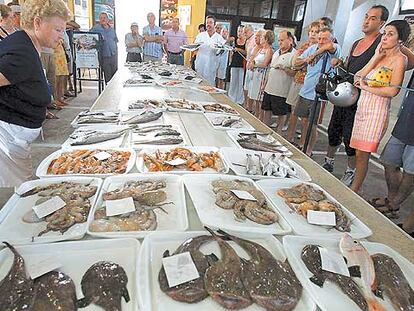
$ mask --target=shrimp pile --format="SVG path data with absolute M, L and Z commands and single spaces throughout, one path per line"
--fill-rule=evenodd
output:
M 132 154 L 128 151 L 104 150 L 97 149 L 93 150 L 81 149 L 63 153 L 57 158 L 52 161 L 47 170 L 47 174 L 53 174 L 57 175 L 64 174 L 107 174 L 114 173 L 121 174 L 126 172 L 129 159 Z M 94 156 L 103 151 L 105 151 L 112 156 L 104 160 L 99 160 Z
M 162 153 L 159 149 L 153 154 L 144 154 L 143 156 L 145 165 L 146 165 L 150 172 L 165 171 L 170 171 L 174 169 L 194 171 L 202 171 L 207 168 L 211 168 L 219 172 L 223 172 L 225 169 L 223 162 L 218 152 L 201 153 L 197 153 L 185 148 L 179 147 Z M 181 159 L 185 161 L 183 164 L 174 166 L 166 162 Z

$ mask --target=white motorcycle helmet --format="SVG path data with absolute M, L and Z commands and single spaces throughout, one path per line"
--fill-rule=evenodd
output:
M 349 107 L 355 104 L 358 98 L 359 93 L 357 88 L 354 85 L 347 81 L 345 81 L 338 83 L 332 80 L 328 80 L 327 83 L 326 94 L 328 99 L 333 105 L 341 107 Z

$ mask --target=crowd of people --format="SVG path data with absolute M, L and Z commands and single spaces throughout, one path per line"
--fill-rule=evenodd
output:
M 322 73 L 332 74 L 339 68 L 346 73 L 347 78 L 358 90 L 358 98 L 354 104 L 347 107 L 334 106 L 328 129 L 329 144 L 323 166 L 329 173 L 334 171 L 336 151 L 344 143 L 347 156 L 347 167 L 341 180 L 355 192 L 360 193 L 367 171 L 371 153 L 377 152 L 388 126 L 391 101 L 400 91 L 406 71 L 414 67 L 414 55 L 404 44 L 410 33 L 410 26 L 403 20 L 388 21 L 389 13 L 385 6 L 375 5 L 368 10 L 361 22 L 363 37 L 353 43 L 349 53 L 343 55 L 340 44 L 335 37 L 333 21 L 326 16 L 308 25 L 306 39 L 298 43 L 293 33 L 286 30 L 280 32 L 276 39 L 273 30 L 260 29 L 255 31 L 251 25 L 238 26 L 236 37 L 229 36 L 229 30 L 209 15 L 198 28 L 199 32 L 193 41 L 200 46 L 191 59 L 197 73 L 210 83 L 220 88 L 227 88 L 230 98 L 261 120 L 311 157 L 317 137 L 317 126 L 322 120 L 326 99 L 320 91 Z M 68 76 L 72 74 L 71 45 L 66 30 L 76 29 L 79 25 L 69 21 L 71 14 L 62 0 L 26 0 L 23 9 L 16 3 L 0 6 L 0 162 L 5 171 L 1 175 L 0 186 L 14 186 L 31 177 L 30 144 L 38 135 L 48 109 L 60 109 L 66 105 L 65 96 L 71 96 Z M 388 189 L 388 196 L 371 200 L 372 205 L 389 217 L 398 217 L 399 207 L 414 190 L 414 134 L 409 127 L 414 121 L 414 93 L 408 90 L 401 107 L 400 114 L 391 136 L 381 155 Z M 133 62 L 165 60 L 171 64 L 184 65 L 184 52 L 182 46 L 189 43 L 187 34 L 179 28 L 179 18 L 172 19 L 171 29 L 165 32 L 155 23 L 155 14 L 147 13 L 148 24 L 140 32 L 138 23 L 131 23 L 131 31 L 125 35 L 126 61 Z M 100 61 L 106 82 L 110 81 L 117 70 L 118 62 L 118 37 L 106 12 L 99 14 L 99 22 L 90 30 L 101 34 Z M 403 225 L 407 231 L 414 231 L 414 209 Z M 273 49 L 276 40 L 278 48 Z M 298 138 L 298 124 L 301 134 Z

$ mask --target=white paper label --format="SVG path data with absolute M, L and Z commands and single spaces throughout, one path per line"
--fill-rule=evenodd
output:
M 318 211 L 308 210 L 307 213 L 307 219 L 308 223 L 318 225 L 322 225 L 335 226 L 336 224 L 336 219 L 335 212 L 328 212 Z
M 163 265 L 167 278 L 168 283 L 170 287 L 176 286 L 192 280 L 196 279 L 200 277 L 197 269 L 193 261 L 189 252 L 184 252 L 186 253 L 182 253 L 168 257 L 162 259 Z
M 339 274 L 344 275 L 349 277 L 350 276 L 348 268 L 343 256 L 335 252 L 327 250 L 327 249 L 320 247 L 318 247 L 320 254 L 321 258 L 322 268 L 323 270 Z
M 114 216 L 135 211 L 135 206 L 132 197 L 128 197 L 123 199 L 115 200 L 111 200 L 105 201 L 106 205 L 106 215 L 109 216 Z
M 47 273 L 63 266 L 56 258 L 49 256 L 48 256 L 31 261 L 26 264 L 26 268 L 31 278 L 34 279 L 43 275 Z
M 257 201 L 255 197 L 250 194 L 249 192 L 241 190 L 232 190 L 230 191 L 240 199 L 243 200 Z
M 34 205 L 33 209 L 35 213 L 38 218 L 43 218 L 64 207 L 66 204 L 59 196 L 55 196 L 50 199 L 38 205 Z
M 113 156 L 109 153 L 104 151 L 102 151 L 98 153 L 93 156 L 98 160 L 102 161 L 108 159 Z
M 174 159 L 170 161 L 166 161 L 164 162 L 170 165 L 175 166 L 181 165 L 186 163 L 186 160 L 184 160 L 180 158 L 175 158 L 177 159 Z

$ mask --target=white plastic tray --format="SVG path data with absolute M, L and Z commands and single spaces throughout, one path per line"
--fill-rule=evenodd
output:
M 208 113 L 213 113 L 225 115 L 230 115 L 234 116 L 235 115 L 239 115 L 239 114 L 234 108 L 229 105 L 221 103 L 215 102 L 198 102 L 204 107 L 208 105 L 217 104 L 219 104 L 224 107 L 230 108 L 234 110 L 234 113 L 227 112 L 221 111 L 210 111 L 205 109 L 205 112 Z
M 254 155 L 261 154 L 265 162 L 271 157 L 272 153 L 230 147 L 222 147 L 220 149 L 226 161 L 231 169 L 236 175 L 254 179 L 273 179 L 281 177 L 258 175 L 248 175 L 246 172 L 246 168 L 242 166 L 236 164 L 246 165 L 246 154 L 251 154 L 253 158 L 255 165 L 258 165 L 258 158 Z M 295 169 L 298 175 L 298 178 L 304 181 L 310 181 L 311 178 L 307 171 L 294 161 L 290 159 L 286 159 Z
M 195 105 L 200 108 L 200 110 L 196 110 L 186 109 L 175 108 L 169 105 L 168 101 L 173 101 L 175 100 L 179 101 L 183 99 L 181 98 L 169 98 L 169 99 L 165 101 L 165 106 L 167 110 L 168 111 L 173 112 L 177 112 L 196 113 L 202 113 L 204 112 L 204 108 L 203 107 L 199 102 L 193 101 L 187 101 L 190 103 Z
M 206 231 L 199 232 L 190 232 L 180 233 L 176 232 L 164 233 L 159 232 L 148 235 L 143 242 L 140 254 L 140 271 L 142 271 L 138 278 L 139 287 L 138 292 L 141 310 L 149 311 L 192 310 L 204 311 L 219 310 L 226 310 L 209 297 L 198 303 L 192 304 L 182 303 L 174 300 L 161 291 L 158 281 L 158 275 L 162 265 L 162 256 L 164 251 L 168 249 L 172 254 L 180 244 L 189 238 L 201 235 L 210 234 Z M 285 260 L 285 257 L 282 245 L 278 240 L 270 235 L 266 235 L 258 239 L 248 239 L 262 245 L 269 251 L 279 260 Z M 301 299 L 296 307 L 293 311 L 311 311 L 316 309 L 316 306 L 308 294 L 304 289 Z M 211 242 L 203 245 L 200 249 L 205 254 L 215 253 L 221 259 L 221 253 L 217 242 Z M 234 242 L 229 242 L 239 255 L 247 259 L 249 258 L 246 252 Z M 265 310 L 256 304 L 253 304 L 247 308 L 242 309 L 247 311 L 260 310 Z
M 127 131 L 119 137 L 114 139 L 113 139 L 97 143 L 85 145 L 77 146 L 75 147 L 96 148 L 119 148 L 122 144 L 126 134 L 129 132 Z M 98 124 L 100 125 L 95 125 L 81 126 L 75 129 L 74 133 L 78 131 L 87 130 L 96 130 L 101 132 L 106 131 L 110 132 L 112 131 L 116 131 L 129 128 L 128 127 L 117 125 L 108 124 L 102 125 L 104 124 Z M 62 149 L 72 148 L 71 143 L 75 142 L 75 140 L 69 137 L 62 145 Z
M 61 149 L 54 152 L 48 156 L 41 162 L 36 170 L 36 175 L 40 178 L 60 176 L 89 176 L 102 177 L 100 178 L 111 176 L 116 174 L 112 174 L 114 173 L 108 174 L 65 174 L 59 175 L 47 174 L 47 170 L 51 162 L 55 159 L 59 157 L 62 153 L 77 149 L 100 149 L 102 148 L 83 148 L 83 146 L 79 146 L 81 147 L 75 148 L 76 147 L 65 149 L 66 150 Z M 127 166 L 125 174 L 127 174 L 134 167 L 136 159 L 136 153 L 133 149 L 129 148 L 109 148 L 112 150 L 125 151 L 129 151 L 131 154 Z
M 251 149 L 246 149 L 240 146 L 240 145 L 237 140 L 238 138 L 239 133 L 249 133 L 249 132 L 253 133 L 253 131 L 235 130 L 231 130 L 227 131 L 227 133 L 230 138 L 235 144 L 237 146 L 242 149 L 249 150 Z M 272 142 L 273 142 L 277 145 L 281 146 L 281 148 L 280 148 L 283 152 L 284 155 L 289 156 L 289 157 L 293 155 L 293 153 L 286 147 L 273 137 L 272 138 Z
M 318 305 L 321 310 L 325 311 L 360 311 L 360 308 L 349 298 L 336 285 L 329 281 L 325 281 L 324 286 L 320 288 L 308 279 L 313 275 L 306 267 L 301 258 L 301 254 L 302 250 L 306 245 L 311 244 L 317 245 L 339 253 L 339 239 L 337 239 L 291 236 L 285 236 L 283 239 L 284 248 L 290 264 L 304 287 L 308 291 L 312 298 Z M 389 247 L 383 244 L 368 242 L 362 242 L 370 254 L 381 253 L 385 254 L 393 258 L 400 267 L 412 288 L 414 287 L 414 265 L 398 253 Z M 387 298 L 385 300 L 377 299 L 385 308 L 385 310 L 394 310 Z
M 167 211 L 169 215 L 166 215 L 161 209 L 155 209 L 154 211 L 157 216 L 157 223 L 158 223 L 156 231 L 185 231 L 188 227 L 188 221 L 186 204 L 184 192 L 184 187 L 182 179 L 180 176 L 169 174 L 159 174 L 155 175 L 141 174 L 129 174 L 125 176 L 117 176 L 109 177 L 105 180 L 96 205 L 90 214 L 88 220 L 88 228 L 87 233 L 92 236 L 108 238 L 131 237 L 138 238 L 142 238 L 152 231 L 135 231 L 113 232 L 96 232 L 90 231 L 90 225 L 94 218 L 94 213 L 97 208 L 103 206 L 103 194 L 109 191 L 119 188 L 128 181 L 149 180 L 165 180 L 168 187 L 161 189 L 167 192 L 167 200 L 164 202 L 172 202 L 174 203 L 163 206 L 163 209 Z
M 176 130 L 182 135 L 178 136 L 184 141 L 182 143 L 173 145 L 157 145 L 149 143 L 145 144 L 139 142 L 141 141 L 137 140 L 134 140 L 134 139 L 143 137 L 141 138 L 147 140 L 156 139 L 153 135 L 139 136 L 136 133 L 130 132 L 129 141 L 129 147 L 137 149 L 148 148 L 167 147 L 172 148 L 185 145 L 189 145 L 190 143 L 188 139 L 187 138 L 188 136 L 183 134 L 183 131 L 181 126 L 177 125 L 174 125 L 170 128 Z M 173 135 L 172 138 L 174 138 Z
M 280 217 L 276 223 L 269 225 L 264 225 L 256 223 L 248 219 L 244 222 L 235 221 L 233 210 L 225 210 L 215 205 L 216 196 L 210 183 L 215 180 L 239 180 L 248 181 L 255 185 L 251 179 L 242 177 L 227 175 L 218 175 L 208 174 L 203 176 L 187 175 L 183 176 L 184 183 L 192 200 L 200 220 L 205 225 L 217 229 L 221 229 L 236 233 L 271 234 L 283 235 L 291 232 L 291 227 L 272 204 L 269 200 L 267 200 L 268 204 L 276 213 Z
M 274 179 L 272 180 L 269 179 L 265 180 L 256 181 L 258 187 L 260 188 L 273 203 L 292 227 L 293 231 L 298 235 L 311 236 L 339 237 L 344 234 L 334 228 L 327 228 L 323 226 L 313 225 L 309 224 L 306 218 L 296 213 L 285 203 L 285 199 L 278 195 L 277 191 L 282 188 L 289 188 L 298 184 L 303 183 L 311 185 L 317 189 L 324 191 L 325 194 L 328 200 L 339 204 L 339 202 L 327 192 L 317 184 L 307 182 L 303 182 L 293 179 Z M 342 205 L 340 205 L 343 210 L 351 221 L 351 231 L 348 233 L 355 238 L 364 238 L 369 236 L 373 233 L 368 227 L 353 214 Z
M 26 263 L 36 262 L 46 257 L 53 257 L 63 266 L 57 270 L 68 275 L 74 282 L 76 289 L 76 295 L 78 299 L 83 297 L 81 286 L 81 280 L 86 271 L 95 263 L 101 261 L 110 261 L 119 264 L 125 271 L 128 277 L 127 289 L 131 300 L 127 304 L 122 297 L 122 311 L 137 311 L 139 306 L 137 295 L 137 291 L 140 286 L 137 281 L 137 278 L 140 273 L 138 266 L 138 254 L 140 247 L 140 243 L 134 239 L 117 239 L 115 240 L 98 240 L 67 242 L 44 244 L 20 246 L 15 249 L 22 255 Z M 7 249 L 3 249 L 0 253 L 0 262 L 2 262 L 0 269 L 0 278 L 3 279 L 8 272 L 12 264 L 13 256 L 11 252 Z M 100 311 L 103 309 L 96 305 L 92 304 L 81 310 L 90 311 Z
M 226 131 L 233 130 L 238 129 L 236 130 L 254 131 L 254 127 L 249 124 L 246 120 L 239 116 L 231 115 L 221 113 L 217 113 L 209 112 L 204 114 L 207 120 L 214 129 L 218 130 L 222 130 Z M 241 119 L 241 122 L 234 123 L 234 125 L 230 127 L 226 127 L 214 125 L 212 121 L 216 118 L 226 118 L 237 119 Z
M 197 174 L 195 175 L 204 174 L 218 174 L 222 173 L 224 174 L 228 172 L 229 168 L 218 148 L 214 147 L 196 146 L 197 147 L 189 146 L 180 146 L 180 148 L 185 148 L 191 151 L 198 153 L 204 153 L 213 151 L 214 152 L 218 152 L 223 162 L 224 168 L 224 172 L 218 172 L 211 168 L 207 168 L 202 171 L 194 171 L 178 169 L 173 169 L 172 171 L 158 172 L 150 172 L 144 162 L 143 155 L 145 153 L 150 154 L 154 154 L 157 150 L 164 151 L 168 151 L 177 147 L 170 148 L 172 147 L 149 148 L 145 148 L 140 151 L 137 156 L 137 168 L 139 172 L 144 173 L 165 173 L 188 174 Z
M 30 196 L 24 198 L 15 193 L 2 208 L 0 216 L 2 220 L 0 228 L 0 241 L 8 241 L 10 244 L 17 245 L 37 243 L 44 243 L 76 239 L 80 239 L 85 235 L 87 228 L 87 222 L 76 224 L 71 227 L 63 234 L 58 231 L 51 231 L 39 237 L 38 234 L 45 229 L 47 224 L 45 221 L 31 224 L 23 222 L 22 218 L 26 212 L 30 211 L 39 197 L 37 194 Z M 64 181 L 70 181 L 85 184 L 89 184 L 97 186 L 97 190 L 94 196 L 89 199 L 91 204 L 91 211 L 96 202 L 102 184 L 102 180 L 98 178 L 84 177 L 55 177 L 51 178 L 29 181 L 24 183 L 17 189 L 17 193 L 23 193 L 38 186 L 43 186 Z
M 117 121 L 104 123 L 86 123 L 78 124 L 79 115 L 77 115 L 71 123 L 71 126 L 76 128 L 76 127 L 94 125 L 107 125 L 109 124 L 114 125 L 118 124 L 119 120 L 119 117 Z M 98 110 L 94 110 L 94 112 L 115 113 L 119 112 L 120 111 L 116 111 Z

